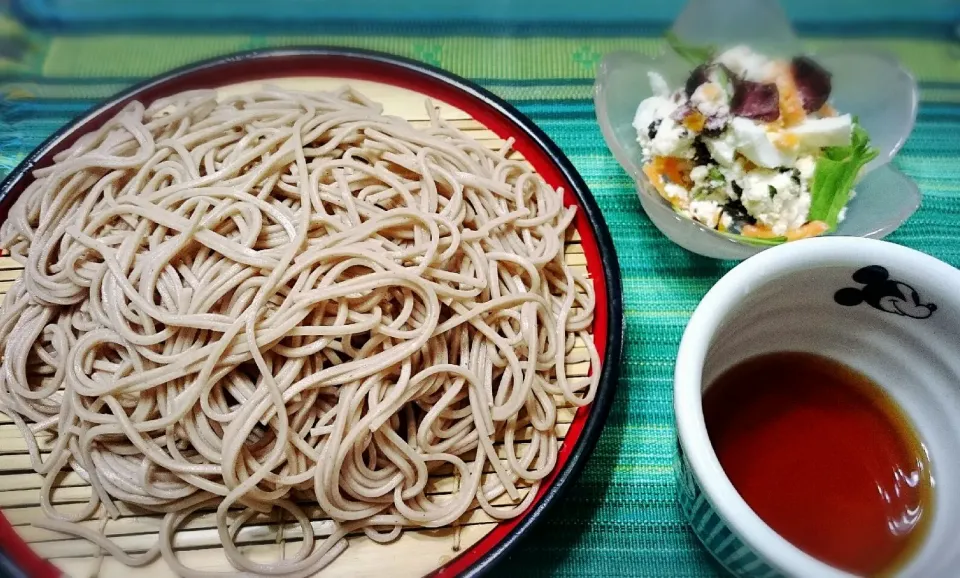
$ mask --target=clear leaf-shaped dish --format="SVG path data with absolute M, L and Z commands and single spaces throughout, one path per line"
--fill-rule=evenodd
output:
M 855 115 L 871 137 L 871 144 L 879 150 L 879 156 L 865 167 L 864 175 L 855 187 L 857 194 L 849 203 L 845 219 L 832 234 L 836 235 L 881 238 L 893 232 L 916 211 L 920 204 L 921 194 L 915 183 L 889 164 L 912 130 L 916 119 L 918 95 L 915 79 L 893 57 L 877 52 L 846 51 L 834 53 L 818 53 L 811 56 L 833 74 L 831 102 L 838 111 Z M 641 170 L 641 151 L 632 122 L 639 103 L 652 94 L 647 72 L 659 72 L 671 87 L 681 87 L 693 67 L 671 51 L 655 56 L 629 52 L 610 53 L 601 61 L 596 80 L 594 96 L 597 117 L 606 143 L 619 163 L 634 180 L 642 206 L 655 226 L 675 243 L 693 252 L 709 257 L 725 259 L 744 259 L 766 248 L 742 237 L 721 234 L 677 213 L 656 191 Z M 786 44 L 782 44 L 767 54 L 783 52 Z M 674 31 L 684 23 L 679 20 Z

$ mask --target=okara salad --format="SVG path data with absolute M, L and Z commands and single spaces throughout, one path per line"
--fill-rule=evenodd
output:
M 742 45 L 709 57 L 692 71 L 683 87 L 672 91 L 660 73 L 649 73 L 653 95 L 640 103 L 634 121 L 643 155 L 643 170 L 652 185 L 678 212 L 720 232 L 745 236 L 752 242 L 770 244 L 818 235 L 832 230 L 844 219 L 847 201 L 854 196 L 853 186 L 862 167 L 878 154 L 869 144 L 868 135 L 849 114 L 840 114 L 827 103 L 831 90 L 831 75 L 809 57 L 798 57 L 788 61 L 769 59 Z

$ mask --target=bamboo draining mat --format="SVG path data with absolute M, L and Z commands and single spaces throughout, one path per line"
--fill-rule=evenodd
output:
M 95 575 L 110 578 L 135 573 L 138 578 L 157 578 L 175 576 L 162 558 L 143 568 L 130 569 L 89 542 L 30 525 L 43 517 L 39 504 L 41 477 L 32 470 L 24 439 L 8 417 L 0 411 L 0 510 L 22 537 L 37 553 L 53 562 L 68 575 L 79 578 Z M 320 574 L 324 576 L 403 578 L 421 576 L 433 571 L 481 539 L 498 523 L 477 507 L 449 527 L 430 530 L 407 530 L 395 541 L 385 545 L 372 542 L 361 534 L 348 537 L 349 547 Z M 272 80 L 268 84 L 297 90 L 331 90 L 348 83 L 371 99 L 383 104 L 385 113 L 403 117 L 418 127 L 428 124 L 423 95 L 390 85 L 371 82 L 328 78 L 288 78 Z M 182 562 L 190 568 L 226 572 L 235 571 L 223 554 L 212 513 L 203 513 L 186 522 L 174 541 Z M 238 542 L 248 557 L 260 563 L 295 555 L 301 544 L 300 526 L 275 518 L 257 517 L 241 531 Z M 144 552 L 156 542 L 161 516 L 121 505 L 122 518 L 107 522 L 104 533 L 129 552 Z M 91 494 L 91 487 L 74 473 L 65 471 L 53 498 L 62 513 L 80 510 Z M 504 141 L 460 109 L 435 101 L 442 117 L 480 141 L 497 150 Z M 567 239 L 565 255 L 568 264 L 586 274 L 586 259 L 576 230 Z M 12 258 L 0 256 L 0 295 L 4 295 L 23 270 Z M 590 368 L 585 347 L 578 341 L 567 365 L 568 376 L 585 376 Z M 455 477 L 441 470 L 433 476 L 426 492 L 437 495 L 451 492 L 459 483 Z M 567 407 L 558 410 L 558 435 L 563 439 L 575 414 L 574 408 Z M 255 82 L 223 87 L 223 95 L 257 90 L 265 83 Z M 316 508 L 313 513 L 315 531 L 330 523 Z M 97 530 L 102 520 L 92 519 L 82 523 Z M 505 496 L 493 503 L 506 505 Z

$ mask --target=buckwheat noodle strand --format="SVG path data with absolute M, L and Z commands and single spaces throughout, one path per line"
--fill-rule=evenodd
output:
M 0 230 L 0 242 L 26 270 L 5 296 L 0 321 L 0 407 L 23 433 L 34 469 L 44 477 L 40 506 L 49 519 L 37 525 L 86 539 L 130 567 L 148 564 L 161 555 L 178 575 L 207 576 L 179 561 L 173 542 L 182 525 L 199 510 L 212 511 L 228 562 L 245 575 L 309 575 L 323 568 L 346 547 L 345 535 L 361 531 L 377 542 L 393 541 L 404 528 L 447 526 L 476 506 L 497 520 L 520 514 L 557 462 L 557 406 L 589 404 L 595 395 L 600 362 L 590 334 L 594 305 L 593 284 L 564 263 L 564 240 L 575 211 L 525 164 L 509 158 L 510 144 L 493 151 L 443 121 L 428 103 L 429 127 L 416 128 L 350 89 L 320 94 L 269 89 L 219 100 L 212 90 L 181 93 L 144 106 L 136 102 L 57 156 L 52 166 L 38 170 Z M 117 517 L 130 508 L 163 514 L 158 543 L 145 552 L 127 553 L 100 530 L 78 523 L 95 516 Z M 282 511 L 303 541 L 293 556 L 267 563 L 253 561 L 237 548 L 251 530 Z M 69 468 L 92 486 L 92 497 L 78 512 L 62 512 L 52 503 L 59 473 Z M 449 495 L 432 491 L 430 474 L 453 471 L 460 481 Z M 590 361 L 588 377 L 567 377 L 566 362 Z M 40 434 L 54 434 L 49 453 L 41 452 Z M 574 343 L 585 345 L 587 357 L 575 360 Z

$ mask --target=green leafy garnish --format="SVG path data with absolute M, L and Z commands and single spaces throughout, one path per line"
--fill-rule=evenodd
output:
M 709 62 L 712 58 L 716 51 L 715 47 L 709 46 L 702 46 L 687 44 L 680 39 L 674 32 L 668 31 L 665 36 L 667 42 L 671 49 L 675 52 L 682 58 L 695 66 Z
M 877 149 L 869 145 L 869 134 L 854 120 L 852 139 L 850 146 L 825 148 L 816 163 L 811 191 L 811 205 L 808 215 L 808 221 L 822 221 L 826 223 L 829 231 L 835 231 L 840 213 L 849 200 L 850 194 L 862 168 L 880 153 Z

